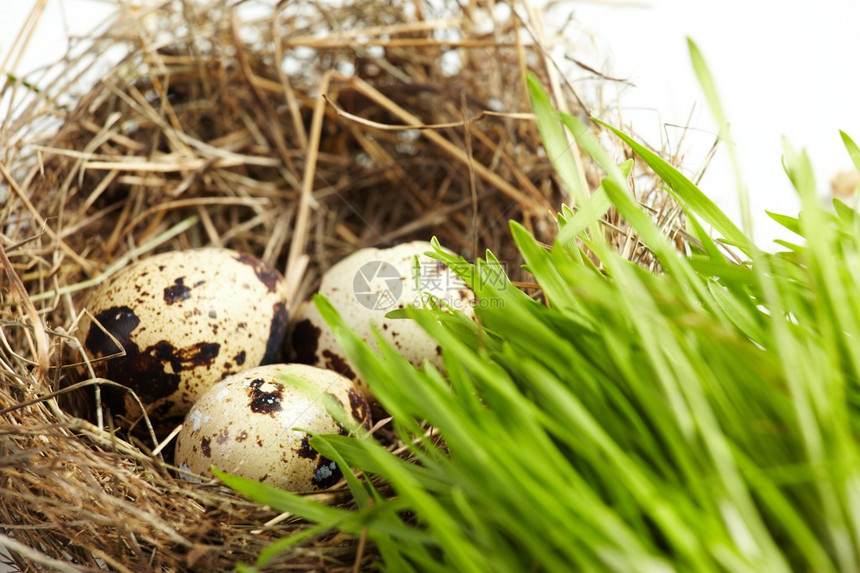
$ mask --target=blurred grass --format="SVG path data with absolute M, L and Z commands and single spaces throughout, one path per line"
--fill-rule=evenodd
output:
M 860 364 L 860 216 L 838 201 L 831 212 L 820 205 L 807 156 L 786 144 L 783 165 L 803 201 L 799 217 L 773 216 L 799 238 L 774 255 L 755 248 L 746 225 L 740 231 L 690 180 L 628 136 L 606 125 L 650 165 L 683 208 L 699 245 L 688 257 L 679 253 L 634 199 L 622 166 L 613 165 L 585 124 L 555 111 L 541 85 L 530 80 L 533 106 L 549 154 L 564 181 L 578 181 L 564 132 L 565 128 L 607 173 L 596 193 L 577 190 L 579 210 L 565 208 L 559 216 L 559 240 L 548 250 L 518 224 L 511 222 L 511 235 L 546 299 L 543 305 L 508 283 L 492 253 L 471 265 L 438 249 L 433 256 L 450 264 L 487 304 L 477 307 L 478 322 L 435 308 L 402 310 L 399 315 L 418 321 L 444 348 L 445 376 L 428 364 L 416 370 L 379 339 L 379 353 L 354 335 L 324 297 L 315 300 L 348 356 L 394 419 L 399 438 L 409 446 L 410 462 L 385 450 L 371 437 L 316 436 L 311 443 L 324 454 L 358 471 L 348 484 L 358 507 L 355 511 L 330 507 L 225 474 L 224 481 L 253 499 L 320 524 L 304 536 L 336 529 L 368 537 L 377 547 L 388 570 L 467 571 L 581 570 L 598 571 L 860 571 L 860 454 L 857 444 Z M 599 239 L 598 218 L 613 205 L 657 256 L 664 273 L 653 274 L 628 261 Z M 691 42 L 691 56 L 724 137 L 729 133 L 704 59 Z M 260 556 L 259 567 L 296 538 L 288 538 Z M 844 133 L 846 147 L 860 169 L 858 146 Z M 442 440 L 428 438 L 424 424 L 433 426 Z M 393 494 L 381 495 L 379 483 L 390 485 Z M 739 265 L 724 245 L 742 254 Z

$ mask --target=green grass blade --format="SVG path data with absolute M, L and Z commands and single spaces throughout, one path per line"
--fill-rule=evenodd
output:
M 612 159 L 587 126 L 576 118 L 567 114 L 560 114 L 561 121 L 565 127 L 575 139 L 604 170 L 611 179 L 622 189 L 627 189 L 626 179 L 633 164 L 628 162 L 624 169 L 616 165 Z M 566 225 L 559 230 L 558 242 L 569 245 L 588 225 L 594 225 L 606 212 L 612 204 L 602 184 L 587 202 L 579 204 L 580 208 L 575 217 Z
M 527 76 L 527 87 L 538 129 L 548 157 L 578 206 L 584 205 L 589 195 L 588 190 L 582 186 L 582 179 L 579 173 L 570 149 L 570 143 L 556 111 L 552 104 L 548 93 L 534 74 L 530 73 Z
M 753 221 L 748 193 L 744 184 L 735 145 L 731 138 L 729 124 L 716 88 L 716 83 L 699 48 L 692 39 L 688 38 L 687 42 L 692 66 L 712 114 L 716 121 L 718 127 L 720 140 L 727 148 L 735 179 L 741 213 L 742 228 L 747 237 L 752 237 Z M 744 244 L 738 244 L 739 248 Z M 731 241 L 730 237 L 725 237 Z
M 843 131 L 840 131 L 840 135 L 844 145 L 853 163 L 855 170 L 860 171 L 860 148 L 848 134 Z
M 267 505 L 277 511 L 294 513 L 316 523 L 324 524 L 328 527 L 335 527 L 349 516 L 349 512 L 330 507 L 278 488 L 258 481 L 234 475 L 212 468 L 212 473 L 226 485 L 252 500 L 263 505 Z
M 784 228 L 796 234 L 800 234 L 800 223 L 799 218 L 780 214 L 769 211 L 765 211 L 766 215 L 773 220 L 778 223 Z

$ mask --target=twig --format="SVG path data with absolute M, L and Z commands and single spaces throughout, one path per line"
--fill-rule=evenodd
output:
M 31 324 L 36 343 L 35 354 L 38 366 L 39 378 L 44 379 L 49 367 L 49 344 L 45 327 L 39 314 L 28 294 L 26 289 L 8 257 L 0 242 L 0 262 L 9 280 L 12 292 L 22 305 L 25 313 Z
M 323 96 L 328 104 L 333 108 L 338 116 L 368 127 L 385 131 L 391 131 L 398 132 L 402 131 L 427 130 L 439 130 L 451 128 L 462 127 L 475 123 L 487 117 L 499 117 L 533 121 L 535 117 L 533 113 L 509 113 L 495 112 L 487 110 L 482 111 L 472 118 L 466 120 L 442 123 L 427 124 L 413 125 L 415 124 L 399 125 L 386 124 L 369 120 L 345 111 L 335 102 L 325 94 Z
M 323 120 L 325 115 L 326 100 L 323 96 L 327 91 L 334 72 L 328 71 L 322 76 L 319 87 L 320 95 L 317 99 L 312 119 L 304 174 L 296 217 L 296 225 L 287 260 L 286 276 L 288 300 L 293 300 L 299 285 L 301 277 L 299 270 L 305 266 L 307 261 L 303 259 L 305 245 L 310 230 L 309 220 L 311 200 L 315 178 L 321 138 Z

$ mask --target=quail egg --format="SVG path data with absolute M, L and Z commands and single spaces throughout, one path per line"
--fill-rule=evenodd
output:
M 202 476 L 208 475 L 210 467 L 293 491 L 311 491 L 329 488 L 341 479 L 342 473 L 335 463 L 319 454 L 309 445 L 310 433 L 333 434 L 348 432 L 331 415 L 326 406 L 326 396 L 334 400 L 357 423 L 370 428 L 369 405 L 350 380 L 334 372 L 301 364 L 273 364 L 252 369 L 222 380 L 206 392 L 191 409 L 177 437 L 175 462 L 187 479 L 195 479 L 186 472 Z
M 81 335 L 97 375 L 121 384 L 134 391 L 155 421 L 184 416 L 199 396 L 215 383 L 231 374 L 277 360 L 287 324 L 286 282 L 276 269 L 252 256 L 224 248 L 201 248 L 153 255 L 126 268 L 91 293 L 87 309 L 94 318 L 83 325 Z M 114 412 L 132 418 L 141 414 L 129 392 L 115 393 L 105 388 L 105 399 Z
M 385 249 L 366 248 L 353 253 L 330 268 L 322 277 L 319 289 L 341 314 L 348 325 L 367 341 L 374 345 L 372 325 L 376 326 L 385 340 L 412 364 L 418 367 L 426 359 L 438 367 L 442 365 L 439 347 L 415 321 L 385 318 L 387 312 L 409 306 L 422 306 L 427 292 L 452 307 L 474 317 L 475 293 L 444 264 L 423 254 L 434 249 L 430 242 L 414 241 Z M 369 398 L 370 393 L 366 383 L 361 380 L 340 350 L 332 332 L 311 299 L 302 303 L 295 311 L 287 343 L 289 356 L 294 361 L 332 369 L 354 380 Z

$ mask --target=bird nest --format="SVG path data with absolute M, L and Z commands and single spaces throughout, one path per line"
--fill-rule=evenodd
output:
M 468 4 L 370 0 L 327 6 L 309 0 L 269 5 L 240 2 L 175 0 L 142 7 L 120 0 L 111 22 L 71 46 L 68 56 L 39 75 L 1 79 L 4 118 L 0 138 L 2 305 L 0 309 L 0 541 L 23 570 L 141 570 L 230 569 L 237 561 L 252 562 L 265 545 L 306 525 L 248 501 L 217 483 L 192 484 L 177 477 L 170 460 L 153 442 L 121 433 L 80 398 L 75 389 L 101 382 L 80 374 L 86 358 L 76 337 L 89 291 L 129 262 L 155 252 L 206 245 L 223 246 L 254 254 L 285 272 L 294 302 L 312 292 L 322 271 L 358 248 L 436 236 L 442 244 L 472 260 L 489 248 L 520 280 L 519 257 L 506 229 L 509 218 L 522 222 L 541 242 L 553 242 L 557 212 L 568 199 L 542 150 L 523 79 L 528 69 L 552 88 L 557 103 L 584 117 L 588 112 L 545 49 L 552 40 L 529 5 Z M 292 548 L 280 562 L 298 568 L 333 570 L 373 567 L 379 557 L 359 539 L 330 532 Z M 608 237 L 624 252 L 649 264 L 648 254 L 610 210 L 605 223 Z M 679 228 L 677 208 L 646 181 L 636 191 L 672 231 Z M 345 488 L 318 494 L 332 503 L 351 503 Z M 583 174 L 594 188 L 597 170 L 583 158 Z

